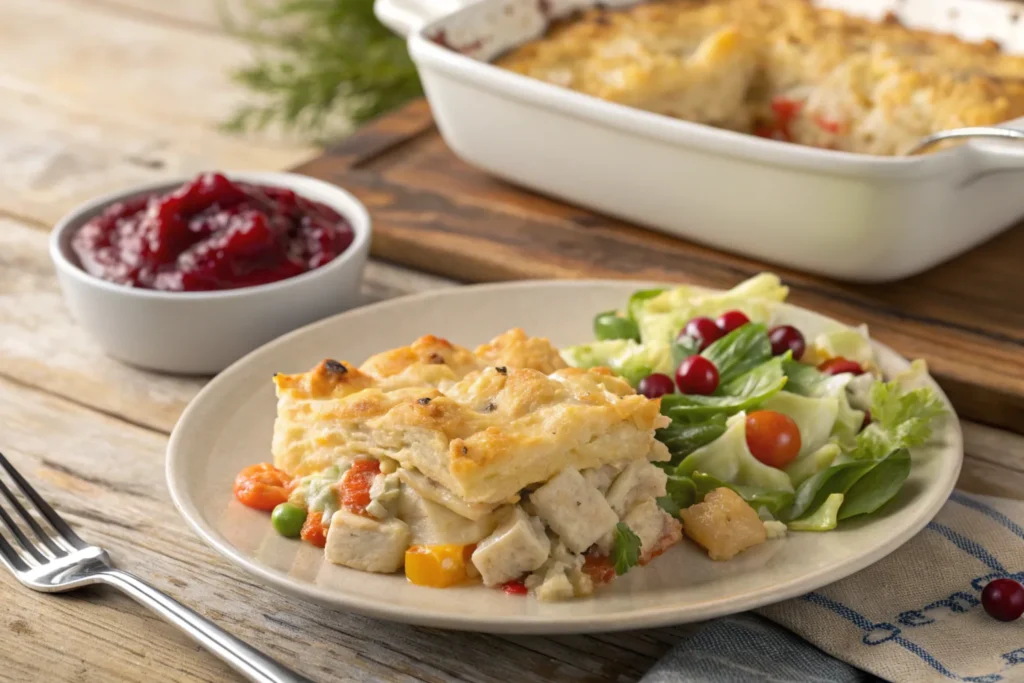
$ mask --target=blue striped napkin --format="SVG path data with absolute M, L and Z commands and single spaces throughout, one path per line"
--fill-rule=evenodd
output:
M 981 591 L 990 580 L 1004 576 L 1024 581 L 1024 503 L 956 492 L 926 529 L 888 557 L 849 578 L 803 596 L 758 611 L 711 622 L 675 647 L 642 679 L 641 683 L 764 681 L 803 683 L 810 681 L 875 681 L 879 678 L 895 682 L 944 681 L 1024 681 L 1024 619 L 1006 624 L 990 618 L 980 605 Z

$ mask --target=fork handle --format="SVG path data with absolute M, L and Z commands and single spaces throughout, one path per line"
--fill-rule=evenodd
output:
M 131 574 L 117 569 L 108 569 L 95 577 L 103 583 L 120 590 L 177 626 L 204 647 L 251 681 L 262 683 L 313 683 L 312 681 L 258 651 L 189 608 Z

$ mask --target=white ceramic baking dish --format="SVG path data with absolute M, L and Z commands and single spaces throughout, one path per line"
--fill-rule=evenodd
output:
M 1024 215 L 1024 144 L 981 140 L 923 157 L 895 158 L 830 151 L 779 142 L 682 121 L 615 104 L 500 69 L 487 63 L 505 51 L 543 33 L 551 19 L 598 3 L 591 0 L 407 0 L 376 0 L 376 15 L 393 30 L 406 35 L 441 135 L 460 158 L 521 186 L 668 233 L 755 258 L 837 278 L 858 281 L 886 281 L 912 275 L 963 252 L 1003 230 Z M 1024 52 L 1024 21 L 1017 22 L 1020 4 L 990 0 L 829 0 L 821 4 L 877 19 L 892 11 L 908 26 L 956 34 L 967 40 L 996 39 L 1010 52 Z M 628 5 L 634 0 L 612 0 L 604 5 Z M 1024 129 L 1024 118 L 1005 124 Z

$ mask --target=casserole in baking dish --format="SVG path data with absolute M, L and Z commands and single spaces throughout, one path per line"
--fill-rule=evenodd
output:
M 926 135 L 956 127 L 994 125 L 1024 115 L 1024 57 L 1004 54 L 996 42 L 972 43 L 932 32 L 911 30 L 895 21 L 876 22 L 798 0 L 661 0 L 619 10 L 597 7 L 553 23 L 546 35 L 517 48 L 495 61 L 501 67 L 604 99 L 681 119 L 823 148 L 875 154 L 901 154 Z
M 1007 142 L 975 141 L 939 153 L 910 158 L 853 153 L 795 145 L 661 115 L 595 97 L 510 71 L 490 62 L 544 35 L 553 20 L 598 6 L 590 0 L 483 0 L 460 9 L 426 0 L 377 0 L 377 15 L 396 30 L 411 30 L 409 43 L 440 131 L 449 146 L 464 160 L 522 186 L 669 233 L 756 258 L 838 278 L 863 281 L 883 281 L 911 275 L 950 258 L 995 235 L 1024 214 L 1024 196 L 1017 191 L 1024 166 L 1024 149 Z M 1024 51 L 1024 31 L 1016 21 L 1019 5 L 991 0 L 928 1 L 831 0 L 827 6 L 878 21 L 891 12 L 910 28 L 950 33 L 971 41 L 995 40 L 1010 54 Z M 894 151 L 903 138 L 882 127 Z M 621 8 L 633 3 L 607 3 Z

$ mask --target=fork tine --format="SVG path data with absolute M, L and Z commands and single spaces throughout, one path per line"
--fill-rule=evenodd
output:
M 56 557 L 62 557 L 68 553 L 57 545 L 49 535 L 49 534 L 42 529 L 36 521 L 21 504 L 14 494 L 7 486 L 1 478 L 0 481 L 0 494 L 6 497 L 20 517 L 21 517 L 39 539 Z
M 3 507 L 0 507 L 0 520 L 8 529 L 22 547 L 39 563 L 45 563 L 50 560 L 38 550 L 34 543 L 29 540 L 15 523 Z
M 7 472 L 24 495 L 34 504 L 36 508 L 49 522 L 53 527 L 65 540 L 78 549 L 89 547 L 55 511 L 16 470 L 4 455 L 0 452 L 0 464 Z
M 20 558 L 18 554 L 2 534 L 0 537 L 0 561 L 8 567 L 11 571 L 18 572 L 23 572 L 29 569 L 28 565 Z

